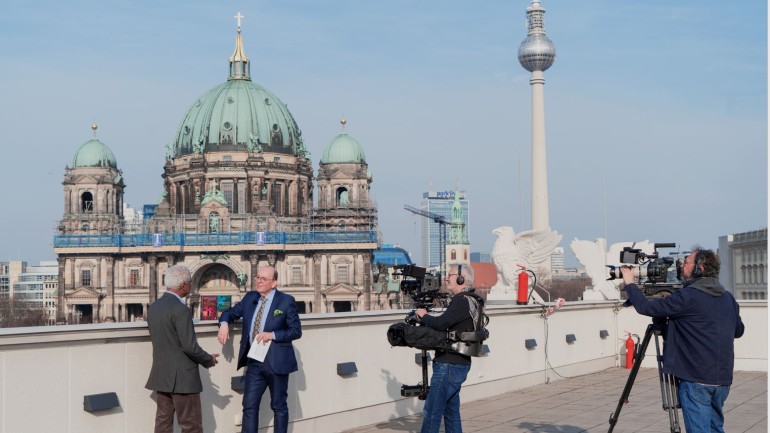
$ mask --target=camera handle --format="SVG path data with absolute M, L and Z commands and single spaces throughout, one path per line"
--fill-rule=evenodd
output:
M 652 324 L 648 325 L 643 339 L 641 345 L 637 344 L 637 350 L 634 355 L 634 362 L 633 366 L 621 395 L 617 408 L 611 415 L 609 421 L 610 427 L 607 433 L 612 433 L 620 415 L 623 405 L 628 403 L 628 398 L 642 362 L 644 358 L 651 338 L 655 335 L 656 357 L 661 390 L 661 396 L 663 407 L 668 413 L 671 433 L 681 433 L 681 429 L 677 410 L 680 406 L 677 395 L 676 380 L 672 375 L 663 373 L 662 366 L 662 356 L 659 342 L 659 338 L 665 330 L 665 323 L 662 324 L 653 320 Z

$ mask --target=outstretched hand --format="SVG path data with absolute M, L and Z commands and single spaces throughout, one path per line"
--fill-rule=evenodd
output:
M 217 338 L 220 344 L 224 345 L 227 342 L 229 338 L 229 326 L 227 322 L 222 322 L 220 325 L 218 332 Z

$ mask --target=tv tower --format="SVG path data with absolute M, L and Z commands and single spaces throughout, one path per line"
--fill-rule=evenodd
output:
M 532 87 L 532 187 L 531 223 L 533 230 L 542 230 L 550 228 L 549 222 L 547 176 L 544 105 L 544 97 L 543 90 L 545 81 L 543 73 L 553 64 L 556 56 L 554 44 L 545 34 L 544 23 L 544 17 L 545 9 L 541 7 L 539 0 L 532 0 L 531 4 L 527 9 L 528 36 L 521 44 L 518 51 L 518 59 L 523 68 L 531 72 L 530 83 Z

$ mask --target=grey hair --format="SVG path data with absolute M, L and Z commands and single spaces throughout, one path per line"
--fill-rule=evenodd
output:
M 189 270 L 186 266 L 182 265 L 175 265 L 170 267 L 165 271 L 164 276 L 164 284 L 167 289 L 175 290 L 182 286 L 183 284 L 191 282 L 191 275 Z
M 459 271 L 459 273 L 465 280 L 464 284 L 468 286 L 472 286 L 474 282 L 474 275 L 472 267 L 469 265 L 462 265 L 462 269 L 460 271 L 460 264 L 451 264 L 448 271 L 448 275 L 452 271 Z

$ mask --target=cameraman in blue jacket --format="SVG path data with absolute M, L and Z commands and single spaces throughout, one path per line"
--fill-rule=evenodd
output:
M 678 395 L 687 433 L 722 432 L 724 423 L 723 406 L 732 384 L 734 363 L 734 339 L 743 336 L 744 326 L 739 314 L 739 307 L 734 298 L 718 281 L 720 263 L 713 251 L 696 247 L 682 265 L 683 287 L 667 297 L 660 299 L 647 299 L 634 282 L 633 270 L 629 267 L 621 268 L 628 299 L 638 313 L 656 318 L 668 319 L 663 355 L 663 372 L 678 378 Z

